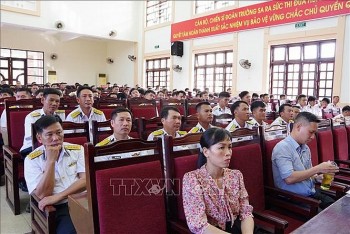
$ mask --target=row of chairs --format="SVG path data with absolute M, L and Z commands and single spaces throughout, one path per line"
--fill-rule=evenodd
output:
M 105 147 L 95 147 L 91 144 L 85 144 L 86 155 L 85 160 L 87 175 L 87 192 L 88 214 L 95 233 L 123 232 L 128 233 L 136 232 L 155 233 L 190 233 L 186 224 L 182 203 L 182 178 L 185 173 L 196 169 L 198 149 L 185 149 L 178 151 L 174 151 L 174 147 L 198 143 L 202 133 L 190 134 L 180 138 L 165 137 L 164 148 L 164 157 L 160 140 L 151 142 L 138 139 L 117 142 Z M 238 140 L 250 136 L 248 141 L 234 141 L 230 168 L 238 169 L 243 173 L 246 188 L 250 197 L 250 202 L 254 208 L 254 214 L 256 223 L 268 230 L 277 233 L 289 233 L 317 214 L 319 201 L 275 188 L 272 179 L 272 168 L 267 166 L 271 163 L 271 155 L 274 145 L 286 136 L 286 128 L 282 132 L 277 128 L 274 140 L 265 138 L 266 131 L 261 128 L 258 130 L 238 129 L 231 134 Z M 318 157 L 322 158 L 325 149 L 332 142 L 328 139 L 328 145 L 323 145 L 324 133 L 338 135 L 338 128 L 344 130 L 349 134 L 349 126 L 331 126 L 330 120 L 320 124 L 320 129 L 316 139 L 309 143 L 314 164 L 318 164 Z M 136 151 L 154 149 L 154 154 L 149 156 L 104 162 L 95 162 L 93 158 L 104 155 Z M 348 188 L 342 184 L 332 186 L 331 191 L 335 191 L 335 196 L 339 197 L 343 195 Z M 132 190 L 130 182 L 131 178 L 138 178 L 133 184 L 138 191 Z M 295 204 L 295 202 L 307 204 L 305 207 Z M 38 200 L 32 199 L 32 207 L 36 204 Z M 334 143 L 334 148 L 338 148 L 337 143 Z M 130 223 L 131 218 L 136 223 Z M 121 184 L 124 179 L 127 183 Z M 31 217 L 40 217 L 40 213 L 36 216 Z M 47 207 L 48 211 L 53 207 Z M 141 195 L 136 193 L 141 191 Z M 38 210 L 34 207 L 33 211 Z

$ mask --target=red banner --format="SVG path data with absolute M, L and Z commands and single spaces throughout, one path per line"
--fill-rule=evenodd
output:
M 339 0 L 335 1 L 331 0 L 293 0 L 289 1 L 271 1 L 231 10 L 198 18 L 177 23 L 171 25 L 171 41 L 179 41 L 225 33 L 271 26 L 316 19 L 332 17 L 340 15 L 350 14 L 350 0 Z

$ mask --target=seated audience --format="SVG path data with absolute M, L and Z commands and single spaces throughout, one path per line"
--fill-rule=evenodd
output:
M 266 106 L 264 102 L 260 101 L 256 101 L 252 102 L 251 106 L 250 106 L 253 117 L 248 121 L 254 126 L 257 127 L 261 126 L 265 126 L 265 128 L 268 124 L 263 120 L 266 120 Z
M 186 173 L 183 178 L 183 205 L 187 223 L 191 233 L 253 233 L 254 227 L 254 222 L 252 213 L 253 207 L 249 204 L 248 195 L 244 185 L 243 174 L 237 170 L 232 170 L 228 168 L 232 153 L 231 134 L 227 131 L 220 128 L 209 128 L 203 135 L 200 140 L 202 151 L 199 156 L 199 160 L 203 162 L 197 170 Z
M 147 90 L 146 90 L 144 94 L 144 98 L 148 100 L 154 100 L 156 98 L 156 94 L 153 90 L 149 89 Z
M 301 112 L 296 118 L 290 135 L 276 145 L 272 154 L 272 162 L 273 174 L 275 186 L 281 189 L 296 193 L 300 195 L 317 199 L 321 201 L 320 208 L 324 209 L 335 201 L 330 197 L 321 193 L 320 189 L 315 188 L 315 181 L 321 181 L 324 173 L 334 173 L 340 170 L 329 161 L 321 163 L 315 166 L 312 166 L 310 149 L 307 144 L 309 142 L 314 138 L 318 128 L 318 124 L 320 121 L 316 116 L 308 112 Z
M 39 203 L 39 207 L 42 211 L 47 205 L 53 205 L 56 209 L 56 219 L 55 221 L 57 234 L 76 233 L 75 229 L 70 217 L 67 199 L 69 195 L 85 191 L 86 185 L 84 155 L 84 151 L 83 147 L 79 145 L 75 145 L 63 142 L 64 138 L 63 130 L 60 119 L 54 116 L 47 115 L 42 117 L 35 122 L 35 128 L 37 133 L 36 138 L 43 145 L 36 149 L 26 157 L 24 164 L 24 173 L 28 186 L 28 190 L 30 194 L 34 194 L 41 199 Z
M 265 93 L 266 94 L 262 94 L 261 99 L 265 104 L 266 106 L 266 112 L 272 112 L 272 106 L 271 106 L 269 94 Z
M 203 132 L 212 127 L 213 127 L 211 124 L 213 119 L 212 108 L 209 102 L 201 102 L 196 105 L 196 108 L 198 121 L 197 125 L 190 130 L 189 133 L 192 133 Z
M 239 93 L 240 100 L 244 101 L 249 105 L 251 105 L 251 97 L 249 92 L 247 91 L 241 91 L 243 92 Z
M 187 98 L 186 93 L 185 91 L 181 90 L 179 91 L 175 91 L 174 94 L 174 98 L 179 100 L 183 100 Z
M 209 93 L 205 91 L 201 92 L 200 91 L 199 98 L 204 101 L 208 101 L 209 99 Z
M 230 100 L 230 93 L 226 92 L 221 92 L 219 95 L 219 101 L 217 105 L 213 108 L 213 115 L 217 115 L 216 116 L 223 114 L 231 114 L 231 111 L 229 107 L 228 108 L 228 104 Z
M 292 111 L 293 115 L 293 120 L 296 119 L 296 118 L 301 111 L 302 111 L 300 106 L 296 105 L 292 106 L 293 113 Z
M 299 96 L 298 94 L 297 102 L 298 103 L 295 105 L 300 107 L 300 111 L 307 111 L 307 102 L 308 100 L 306 96 L 307 95 L 301 94 Z
M 13 97 L 14 95 L 14 93 L 12 89 L 10 88 L 2 88 L 0 91 L 0 98 L 4 98 Z
M 327 107 L 329 109 L 336 109 L 340 107 L 338 105 L 339 101 L 339 96 L 333 96 L 332 101 L 332 103 L 329 103 Z
M 288 125 L 293 119 L 293 109 L 291 104 L 282 104 L 279 109 L 279 114 L 280 116 L 274 120 L 271 124 L 271 126 L 280 125 Z
M 345 118 L 350 118 L 350 106 L 348 105 L 344 106 L 342 109 L 342 113 L 338 115 L 333 118 L 333 121 L 337 122 L 341 122 L 345 121 Z
M 140 93 L 139 92 L 136 88 L 132 88 L 131 90 L 130 88 L 129 96 L 130 94 L 130 98 L 139 98 L 140 97 Z
M 320 108 L 323 109 L 328 109 L 328 105 L 330 104 L 330 100 L 327 98 L 323 98 L 321 101 Z
M 248 121 L 250 116 L 249 113 L 249 109 L 248 104 L 244 101 L 236 101 L 236 102 L 232 104 L 231 109 L 232 114 L 233 112 L 234 118 L 231 122 L 225 129 L 231 132 L 239 128 L 247 128 L 252 129 L 253 125 L 253 123 L 249 121 Z
M 317 105 L 316 104 L 316 97 L 312 96 L 309 96 L 308 99 L 308 104 L 306 108 L 306 112 L 307 111 L 314 114 L 315 115 L 320 118 L 322 117 L 322 112 L 319 106 Z

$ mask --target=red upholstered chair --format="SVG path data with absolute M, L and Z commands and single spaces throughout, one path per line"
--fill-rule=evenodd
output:
M 115 98 L 107 97 L 102 97 L 94 101 L 94 107 L 103 112 L 106 118 L 106 119 L 110 119 L 112 111 L 117 108 L 120 107 L 126 108 L 127 106 L 127 101 L 125 100 L 119 100 Z
M 333 124 L 332 128 L 334 144 L 335 161 L 338 163 L 343 162 L 341 166 L 341 167 L 346 168 L 348 168 L 350 164 L 349 155 L 349 148 L 347 132 L 345 127 L 345 123 L 340 123 L 336 126 L 337 125 Z
M 251 136 L 251 139 L 246 141 L 234 142 L 232 150 L 232 156 L 229 168 L 240 170 L 243 174 L 245 185 L 249 195 L 249 200 L 254 208 L 254 213 L 258 225 L 266 226 L 267 229 L 274 229 L 274 233 L 281 233 L 285 232 L 289 233 L 304 223 L 307 219 L 312 217 L 317 214 L 317 211 L 319 202 L 316 200 L 303 197 L 299 195 L 264 185 L 262 153 L 260 143 L 260 136 L 257 129 L 249 130 L 251 129 L 236 129 L 232 134 L 233 138 L 239 138 Z M 290 202 L 289 200 L 297 201 L 306 204 L 311 208 L 305 208 Z M 283 219 L 275 222 L 269 221 L 268 220 L 269 215 Z M 283 220 L 288 221 L 288 227 L 281 221 Z M 281 199 L 282 196 L 288 199 Z
M 229 114 L 222 114 L 218 116 L 215 116 L 214 114 L 213 119 L 213 125 L 218 127 L 225 128 L 228 126 L 233 119 L 233 115 Z
M 180 100 L 171 98 L 169 99 L 161 99 L 160 102 L 160 106 L 162 110 L 165 106 L 172 106 L 177 108 L 182 116 L 187 116 L 186 109 L 186 101 L 184 100 Z
M 188 134 L 183 137 L 178 138 L 174 138 L 170 136 L 166 136 L 164 142 L 165 155 L 166 175 L 167 181 L 169 182 L 169 186 L 167 188 L 167 200 L 169 213 L 168 218 L 170 233 L 191 233 L 188 228 L 184 212 L 182 201 L 182 180 L 185 173 L 192 171 L 197 169 L 197 161 L 199 149 L 193 149 L 185 148 L 182 150 L 174 151 L 174 147 L 186 145 L 191 144 L 198 144 L 202 133 L 195 133 L 193 134 Z
M 186 116 L 182 116 L 181 124 L 182 126 L 181 125 L 181 130 L 189 132 L 192 128 L 196 126 L 198 122 L 198 119 L 196 114 L 192 115 Z
M 197 99 L 187 99 L 186 102 L 186 111 L 187 115 L 195 115 L 197 113 L 196 109 L 196 105 L 203 100 Z
M 7 118 L 8 144 L 3 146 L 4 164 L 5 176 L 6 196 L 6 200 L 14 213 L 16 215 L 20 214 L 19 182 L 20 179 L 24 179 L 24 169 L 23 160 L 19 152 L 22 146 L 24 137 L 24 121 L 27 114 L 33 111 L 33 100 L 22 100 L 18 101 L 10 100 L 6 100 L 5 102 Z
M 164 188 L 164 178 L 162 144 L 161 139 L 154 141 L 146 141 L 139 139 L 133 139 L 120 141 L 110 145 L 101 147 L 95 147 L 90 143 L 85 145 L 85 160 L 87 179 L 87 191 L 89 212 L 92 214 L 93 220 L 94 233 L 167 233 L 166 209 L 165 198 L 166 192 Z M 149 150 L 155 153 L 151 155 L 116 160 L 95 162 L 95 157 L 112 154 L 140 151 L 142 150 Z
M 142 98 L 131 98 L 133 99 L 128 99 L 128 106 L 132 113 L 134 118 L 140 118 L 144 117 L 145 119 L 149 119 L 158 116 L 156 105 L 156 101 L 154 100 L 149 100 Z
M 141 138 L 146 140 L 150 133 L 156 130 L 163 128 L 163 124 L 161 122 L 161 118 L 159 117 L 154 117 L 149 119 L 143 118 L 142 117 L 139 121 L 139 126 L 138 131 L 139 129 L 139 135 Z
M 266 112 L 266 119 L 265 121 L 269 124 L 271 124 L 276 118 L 276 112 L 274 111 L 270 112 Z
M 332 109 L 322 109 L 322 118 L 325 119 L 329 119 L 333 118 L 333 114 Z

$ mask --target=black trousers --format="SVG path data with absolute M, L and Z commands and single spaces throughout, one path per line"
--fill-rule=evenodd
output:
M 54 205 L 54 206 L 56 209 L 56 233 L 59 234 L 76 234 L 76 231 L 73 224 L 70 216 L 68 207 L 68 203 L 63 203 L 65 204 Z
M 315 187 L 316 193 L 313 195 L 309 197 L 322 201 L 321 202 L 319 206 L 322 210 L 326 208 L 335 202 L 335 200 L 327 195 L 323 194 L 321 190 L 322 189 L 316 188 Z

